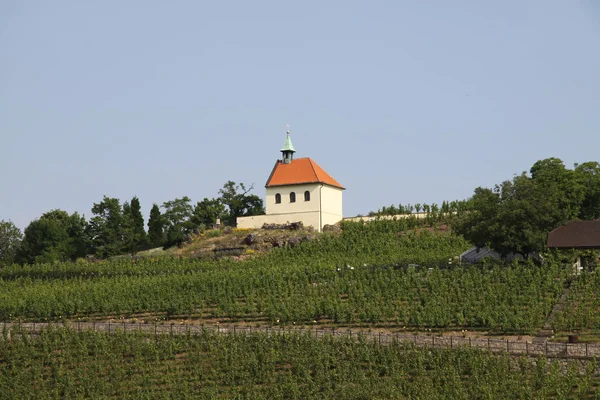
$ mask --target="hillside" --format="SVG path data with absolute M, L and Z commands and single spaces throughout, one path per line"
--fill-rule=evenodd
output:
M 471 384 L 473 379 L 495 376 L 498 382 L 513 381 L 514 391 L 495 383 L 481 390 L 495 398 L 531 397 L 531 393 L 573 393 L 573 398 L 585 398 L 597 383 L 596 365 L 537 358 L 535 367 L 481 350 L 457 349 L 455 337 L 469 344 L 505 338 L 505 345 L 543 346 L 530 340 L 542 327 L 570 277 L 570 270 L 555 262 L 543 267 L 528 263 L 455 267 L 456 257 L 472 244 L 443 227 L 407 229 L 404 221 L 383 220 L 370 223 L 346 223 L 340 231 L 318 234 L 305 229 L 211 230 L 193 236 L 183 247 L 151 252 L 131 260 L 124 257 L 96 262 L 54 263 L 0 268 L 0 321 L 13 321 L 13 332 L 5 328 L 0 352 L 7 355 L 0 363 L 10 379 L 0 380 L 0 386 L 16 398 L 28 397 L 27 383 L 33 375 L 42 394 L 54 390 L 61 381 L 66 391 L 84 387 L 88 394 L 101 393 L 136 398 L 141 392 L 154 399 L 184 386 L 190 395 L 211 393 L 223 397 L 273 398 L 285 378 L 287 387 L 304 399 L 309 389 L 320 399 L 321 377 L 338 387 L 364 390 L 365 398 L 373 386 L 381 388 L 381 398 L 391 398 L 399 389 L 405 398 L 427 387 L 428 393 L 451 393 L 484 386 Z M 572 289 L 574 304 L 559 311 L 552 327 L 564 335 L 574 328 L 596 336 L 598 317 L 584 311 L 598 306 L 598 280 L 590 276 Z M 450 336 L 450 349 L 431 348 L 421 349 L 395 341 L 381 345 L 382 333 L 392 338 L 431 337 L 431 347 Z M 20 329 L 24 321 L 50 326 L 33 340 Z M 349 336 L 366 328 L 379 338 L 379 343 Z M 80 323 L 102 328 L 108 322 L 108 330 L 93 332 L 70 330 L 65 326 L 80 327 Z M 467 368 L 449 382 L 442 381 L 458 362 Z M 209 334 L 208 327 L 230 329 L 234 325 L 233 334 Z M 193 326 L 196 333 L 172 335 L 167 332 Z M 313 333 L 290 333 L 290 328 L 311 328 Z M 236 332 L 235 327 L 255 329 L 264 333 Z M 323 337 L 323 327 L 343 335 Z M 331 388 L 326 397 L 348 392 Z M 135 332 L 124 332 L 125 323 L 134 327 Z M 591 308 L 576 307 L 585 299 Z M 81 375 L 80 368 L 98 373 Z M 534 376 L 544 380 L 529 386 Z M 416 364 L 407 368 L 405 357 Z M 468 392 L 475 397 L 484 392 Z
M 307 228 L 297 224 L 272 226 L 268 229 L 245 229 L 225 227 L 207 230 L 201 233 L 191 234 L 186 241 L 179 247 L 175 246 L 167 249 L 157 248 L 139 252 L 133 257 L 129 255 L 116 256 L 112 259 L 121 259 L 174 256 L 196 259 L 215 259 L 227 256 L 240 260 L 245 259 L 252 255 L 264 255 L 274 248 L 295 247 L 305 242 L 318 239 L 323 235 L 310 227 Z M 338 227 L 333 227 L 325 234 L 336 235 L 342 231 Z

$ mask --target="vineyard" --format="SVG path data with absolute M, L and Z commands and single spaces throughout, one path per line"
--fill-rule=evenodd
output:
M 9 398 L 121 397 L 126 398 L 412 398 L 416 399 L 527 398 L 594 398 L 593 389 L 598 385 L 595 363 L 586 361 L 551 361 L 537 354 L 587 358 L 594 356 L 595 345 L 569 348 L 499 340 L 497 350 L 531 355 L 523 358 L 494 353 L 494 334 L 537 334 L 572 278 L 570 269 L 555 261 L 542 266 L 531 263 L 458 265 L 458 255 L 471 246 L 464 239 L 447 231 L 422 228 L 413 221 L 382 220 L 370 223 L 346 223 L 342 232 L 321 235 L 298 246 L 278 247 L 265 254 L 218 258 L 165 257 L 15 266 L 0 269 L 0 320 L 16 322 L 14 330 L 4 329 L 0 345 L 0 393 Z M 567 303 L 552 323 L 561 330 L 598 330 L 599 277 L 590 272 L 573 281 Z M 369 335 L 351 337 L 324 335 L 319 338 L 294 330 L 292 326 L 355 330 L 374 328 L 388 332 L 386 344 L 372 342 Z M 105 321 L 116 320 L 121 324 L 108 325 L 109 333 L 53 327 L 38 322 L 70 321 L 71 326 L 106 327 Z M 215 334 L 200 325 L 236 324 L 266 332 L 237 331 Z M 448 349 L 441 348 L 448 339 L 443 331 L 478 331 L 485 339 L 450 336 Z M 37 324 L 42 333 L 26 333 L 18 328 Z M 136 332 L 117 331 L 120 327 L 138 328 Z M 409 335 L 414 344 L 399 341 Z M 459 343 L 480 347 L 462 348 Z
M 584 273 L 573 282 L 565 307 L 565 312 L 559 314 L 557 319 L 554 323 L 554 329 L 560 331 L 565 331 L 589 333 L 596 335 L 600 334 L 600 275 L 597 273 Z
M 305 324 L 324 323 L 340 325 L 382 324 L 405 329 L 475 329 L 503 333 L 536 333 L 563 290 L 569 272 L 555 265 L 539 266 L 523 263 L 506 266 L 455 266 L 456 258 L 469 245 L 461 238 L 450 234 L 425 231 L 398 235 L 398 221 L 381 221 L 369 224 L 348 224 L 342 235 L 328 235 L 295 248 L 278 248 L 266 256 L 237 261 L 227 258 L 215 261 L 184 259 L 149 259 L 133 261 L 109 261 L 97 263 L 70 263 L 7 268 L 0 271 L 0 320 L 20 320 L 101 319 L 108 316 L 132 317 L 150 313 L 165 318 L 221 319 L 273 324 Z
M 192 398 L 241 398 L 256 399 L 303 398 L 377 399 L 400 398 L 425 399 L 490 399 L 545 398 L 576 399 L 593 398 L 594 362 L 565 364 L 540 357 L 536 360 L 489 354 L 485 351 L 461 349 L 449 350 L 416 348 L 399 342 L 383 345 L 366 340 L 328 337 L 318 340 L 303 334 L 252 334 L 218 335 L 205 331 L 197 335 L 154 336 L 132 333 L 111 334 L 73 331 L 66 329 L 49 329 L 34 337 L 5 330 L 0 341 L 0 393 L 6 398 Z

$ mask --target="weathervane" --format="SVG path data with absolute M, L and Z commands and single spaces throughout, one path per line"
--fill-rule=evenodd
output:
M 290 130 L 289 123 L 286 123 L 286 132 L 289 133 L 290 133 Z

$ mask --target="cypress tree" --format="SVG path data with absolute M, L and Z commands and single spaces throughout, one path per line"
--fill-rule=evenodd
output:
M 164 220 L 159 208 L 158 204 L 153 204 L 150 213 L 148 224 L 148 241 L 151 247 L 158 247 L 164 245 Z
M 137 196 L 134 196 L 130 203 L 130 213 L 135 245 L 138 250 L 146 247 L 147 243 L 146 233 L 144 229 L 144 219 L 141 210 L 139 199 Z

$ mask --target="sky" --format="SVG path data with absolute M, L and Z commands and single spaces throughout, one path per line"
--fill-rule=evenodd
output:
M 597 0 L 411 1 L 199 1 L 0 1 L 0 220 L 11 220 L 22 229 L 45 212 L 58 208 L 92 217 L 91 208 L 106 195 L 126 201 L 138 195 L 146 217 L 152 205 L 188 195 L 194 202 L 215 196 L 227 180 L 254 185 L 254 193 L 264 198 L 264 185 L 284 143 L 288 123 L 297 157 L 310 157 L 348 189 L 344 193 L 344 216 L 355 216 L 393 204 L 433 203 L 470 197 L 477 186 L 490 187 L 526 170 L 537 160 L 557 156 L 570 168 L 575 162 L 600 161 L 600 4 Z

